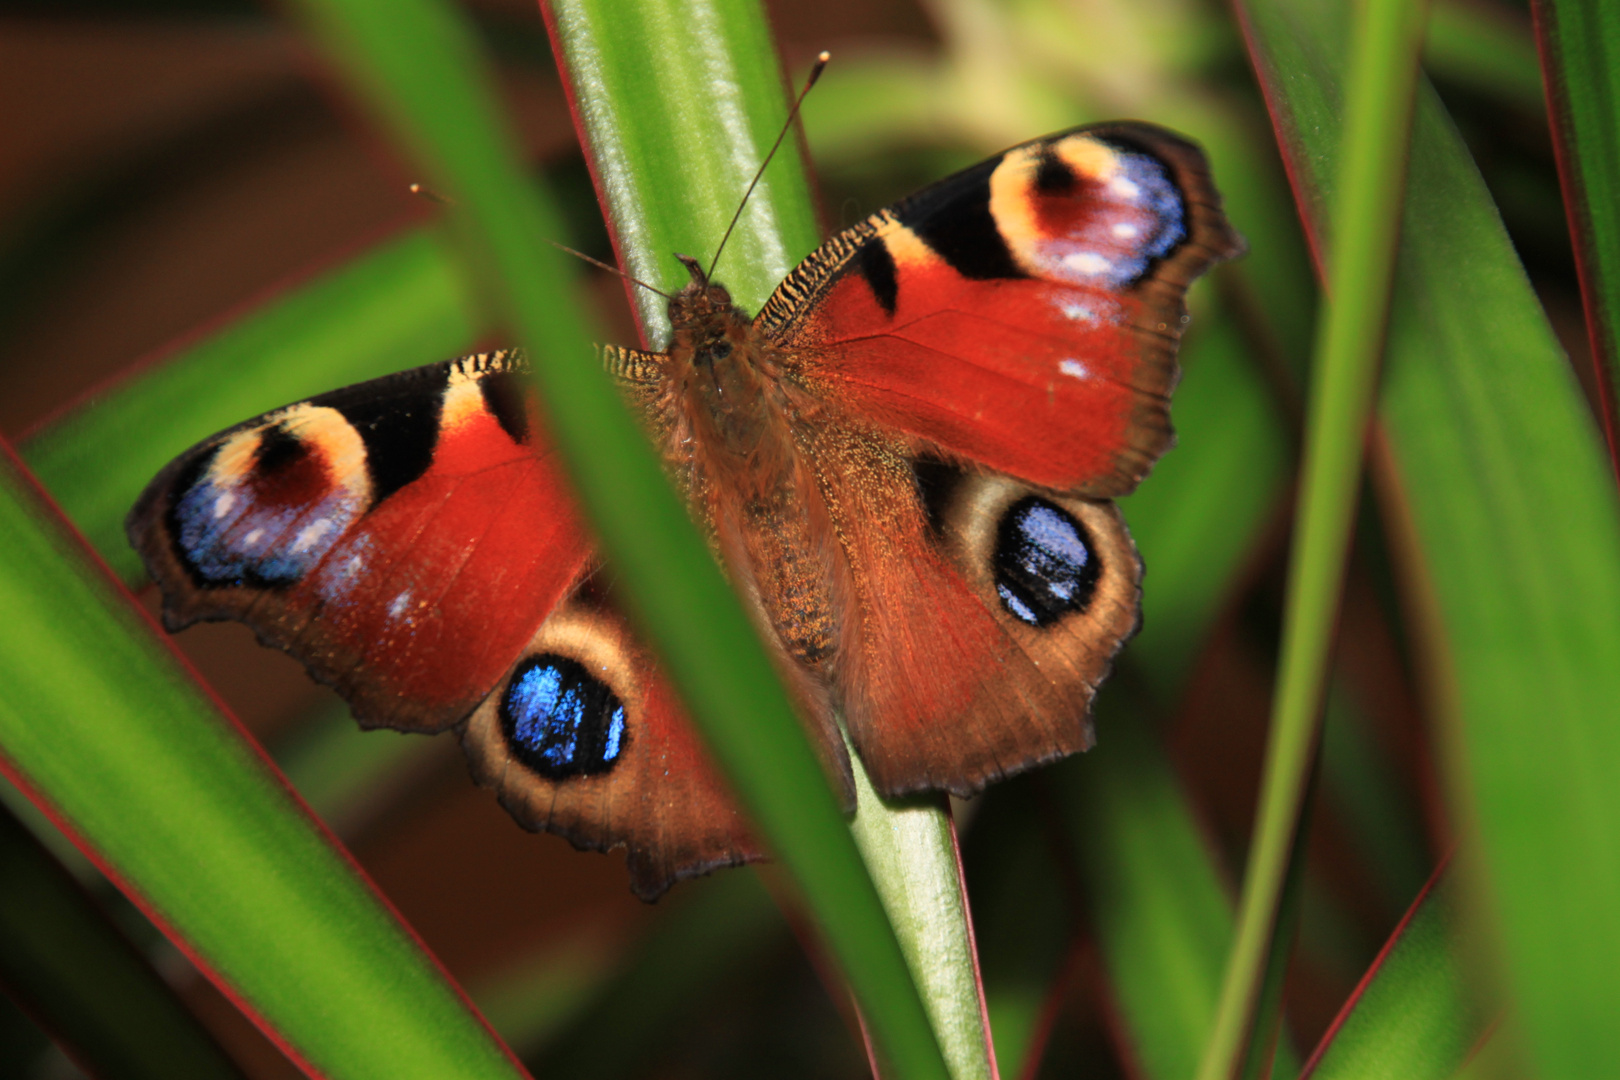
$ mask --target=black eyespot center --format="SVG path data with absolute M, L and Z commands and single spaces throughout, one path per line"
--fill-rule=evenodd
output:
M 285 425 L 278 423 L 265 428 L 260 435 L 259 441 L 254 453 L 254 464 L 259 471 L 266 474 L 273 474 L 309 455 L 309 450 L 305 443 L 287 430 Z
M 993 570 L 998 597 L 1009 614 L 1031 626 L 1045 627 L 1068 615 L 1084 611 L 1092 600 L 1101 572 L 1101 562 L 1093 542 L 1081 522 L 1060 507 L 1033 494 L 1017 501 L 1004 513 L 998 525 Z
M 621 758 L 628 733 L 625 706 L 609 686 L 574 658 L 548 653 L 528 657 L 517 665 L 499 704 L 500 728 L 511 752 L 518 761 L 542 777 L 553 781 L 607 773 Z

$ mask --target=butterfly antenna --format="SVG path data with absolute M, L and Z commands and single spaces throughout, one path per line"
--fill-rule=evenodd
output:
M 667 299 L 673 299 L 670 294 L 628 275 L 618 268 L 570 247 L 548 239 L 548 243 L 562 251 L 609 272 Z M 446 206 L 455 206 L 454 202 L 420 183 L 413 183 L 408 186 L 411 193 Z
M 806 79 L 805 83 L 792 106 L 781 130 L 745 192 L 731 221 L 724 233 L 705 277 L 712 278 L 719 257 L 736 226 L 751 195 L 792 126 L 799 113 L 803 101 L 820 76 L 830 60 L 830 53 L 822 50 Z
M 432 202 L 447 206 L 454 206 L 453 201 L 423 184 L 414 182 L 409 185 L 409 191 L 413 194 Z
M 626 273 L 617 267 L 558 242 L 547 239 L 546 242 L 566 253 L 574 256 L 590 264 L 607 271 L 666 299 L 673 299 L 672 295 L 640 280 Z

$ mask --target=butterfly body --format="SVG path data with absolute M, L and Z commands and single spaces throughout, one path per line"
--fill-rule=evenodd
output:
M 744 578 L 763 615 L 762 623 L 796 662 L 816 669 L 834 652 L 835 604 L 832 591 L 836 544 L 812 467 L 794 438 L 793 431 L 817 424 L 817 404 L 787 377 L 783 360 L 744 312 L 733 305 L 725 287 L 710 283 L 699 266 L 690 264 L 694 282 L 671 300 L 672 346 L 663 359 L 665 391 L 649 421 L 654 432 L 663 432 L 663 456 L 672 474 L 683 476 L 694 515 L 705 523 L 733 574 Z
M 690 259 L 692 282 L 671 299 L 672 344 L 663 354 L 605 346 L 601 352 L 766 640 L 836 788 L 854 798 L 840 719 L 880 793 L 976 792 L 995 779 L 1088 747 L 1090 698 L 1139 618 L 1140 560 L 1111 497 L 1129 492 L 1171 439 L 1167 408 L 1186 284 L 1209 264 L 1238 250 L 1195 148 L 1156 128 L 1114 124 L 1025 143 L 833 236 L 788 277 L 752 319 Z M 479 781 L 494 788 L 521 823 L 597 848 L 627 846 L 634 890 L 651 899 L 678 878 L 762 854 L 648 654 L 620 612 L 513 353 L 495 353 L 422 368 L 278 410 L 200 443 L 156 478 L 129 517 L 130 537 L 163 590 L 171 629 L 201 618 L 241 618 L 343 693 L 362 722 L 426 731 L 457 728 Z

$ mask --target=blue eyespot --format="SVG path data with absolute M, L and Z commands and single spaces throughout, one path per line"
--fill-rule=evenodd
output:
M 556 780 L 608 772 L 619 759 L 626 735 L 626 709 L 605 682 L 593 676 L 577 661 L 553 653 L 525 658 L 514 673 L 503 696 L 499 712 L 502 729 L 512 753 L 520 762 L 547 779 Z
M 1101 570 L 1097 555 L 1083 526 L 1064 510 L 1040 498 L 1029 495 L 1009 508 L 999 524 L 993 567 L 997 593 L 1008 613 L 1029 625 L 1042 627 L 1069 613 L 1083 611 L 1090 602 Z

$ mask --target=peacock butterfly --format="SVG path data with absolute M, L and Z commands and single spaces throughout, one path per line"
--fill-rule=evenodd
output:
M 832 237 L 795 269 L 751 320 L 698 265 L 669 306 L 675 337 L 664 354 L 607 346 L 600 350 L 769 643 L 834 782 L 853 801 L 840 718 L 880 793 L 976 792 L 992 781 L 1090 746 L 1089 705 L 1116 652 L 1139 623 L 1140 559 L 1112 498 L 1131 492 L 1172 439 L 1168 408 L 1187 285 L 1212 263 L 1240 252 L 1197 148 L 1157 127 L 1125 122 L 1080 128 L 1026 143 L 940 182 Z M 513 352 L 459 358 L 331 392 L 248 421 L 197 444 L 158 474 L 128 516 L 127 533 L 164 595 L 164 622 L 173 631 L 200 619 L 240 619 L 342 694 L 362 724 L 425 732 L 456 728 L 475 774 L 527 828 L 557 832 L 583 848 L 627 847 L 633 891 L 653 900 L 678 879 L 762 856 L 656 664 L 620 613 Z

